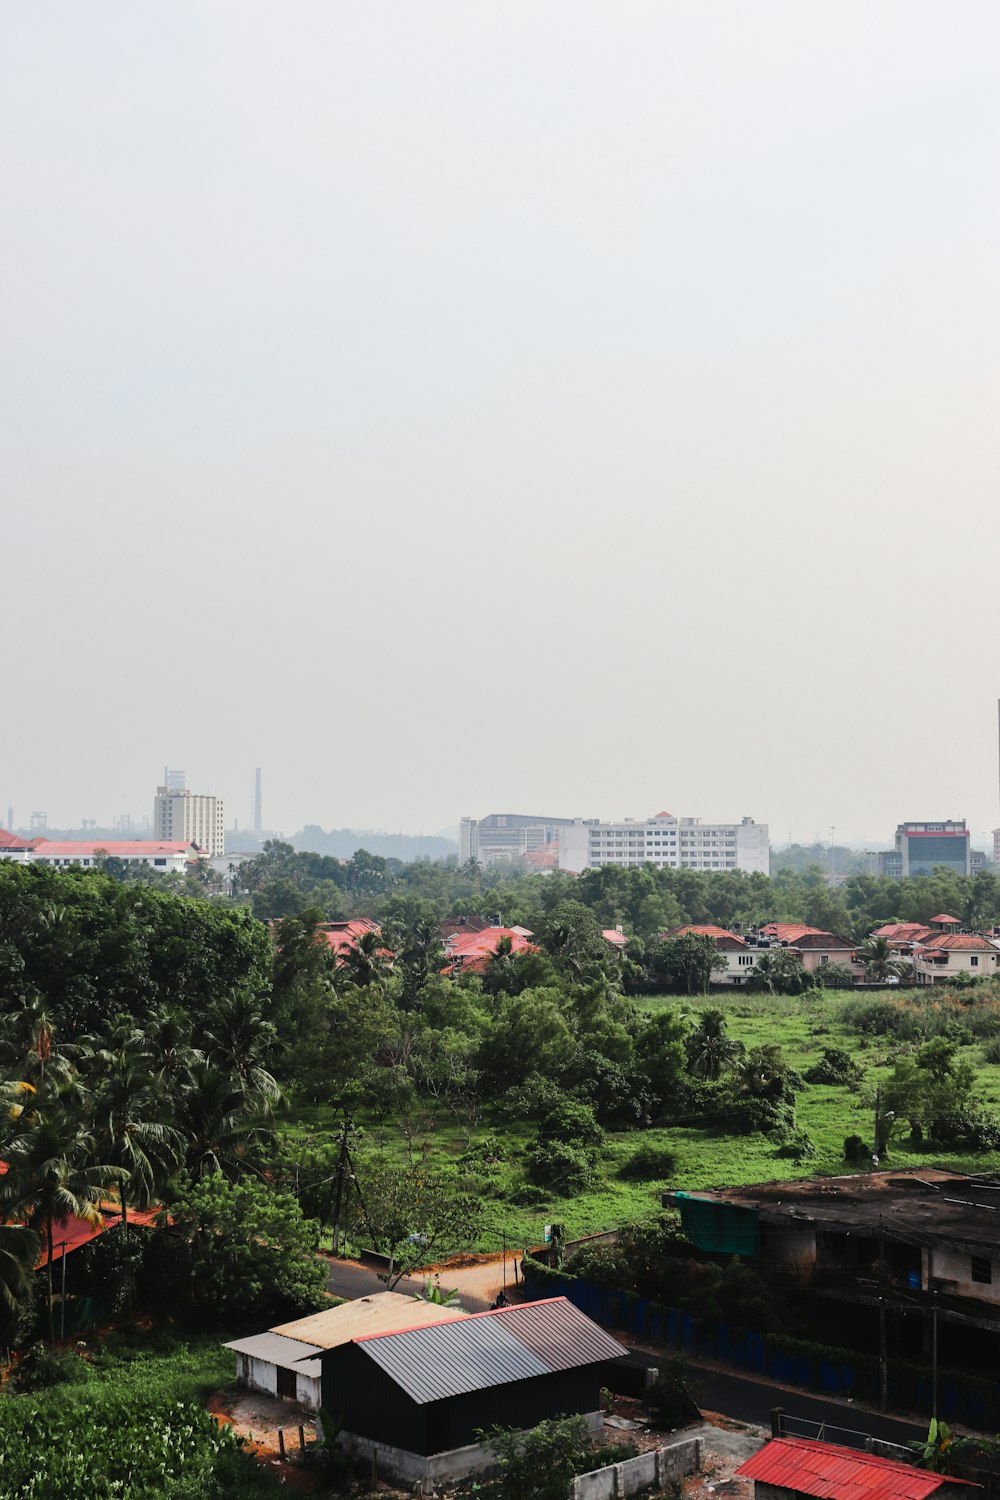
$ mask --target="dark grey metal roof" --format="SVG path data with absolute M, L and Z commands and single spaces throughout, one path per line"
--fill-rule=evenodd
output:
M 625 1349 L 563 1297 L 475 1315 L 459 1321 L 354 1340 L 358 1348 L 382 1368 L 399 1387 L 418 1404 L 620 1357 Z
M 320 1347 L 270 1332 L 265 1333 L 229 1342 L 224 1347 L 281 1368 L 298 1371 L 307 1376 L 316 1377 L 321 1373 L 321 1364 L 315 1357 L 323 1352 Z

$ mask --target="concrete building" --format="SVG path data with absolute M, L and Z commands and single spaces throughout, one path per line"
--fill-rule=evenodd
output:
M 153 837 L 162 840 L 182 840 L 187 843 L 194 843 L 211 859 L 225 854 L 225 838 L 223 800 L 219 797 L 172 790 L 167 784 L 157 788 L 153 811 Z
M 649 863 L 657 867 L 683 868 L 715 873 L 729 870 L 769 873 L 769 827 L 745 816 L 739 824 L 705 823 L 695 817 L 676 817 L 664 811 L 644 820 L 627 819 L 609 822 L 576 820 L 558 830 L 559 868 L 576 872 L 608 865 L 637 868 Z
M 930 1316 L 935 1309 L 943 1323 L 1000 1333 L 1000 1221 L 990 1185 L 956 1172 L 923 1166 L 915 1171 L 897 1170 L 705 1190 L 694 1193 L 663 1192 L 663 1206 L 680 1210 L 685 1235 L 696 1247 L 753 1259 L 765 1275 L 769 1266 L 795 1266 L 827 1300 L 878 1307 L 881 1296 L 887 1309 L 909 1316 Z
M 556 842 L 560 830 L 573 825 L 573 819 L 507 813 L 490 815 L 481 819 L 462 817 L 460 827 L 460 865 L 474 860 L 485 867 L 495 863 L 511 863 Z
M 969 876 L 973 869 L 970 833 L 964 819 L 933 822 L 904 822 L 897 825 L 894 849 L 878 853 L 879 875 L 900 879 L 932 874 L 935 868 L 942 866 L 959 875 Z M 983 868 L 981 856 L 977 864 Z
M 727 968 L 712 973 L 711 984 L 741 986 L 749 980 L 763 956 L 783 948 L 791 949 L 807 972 L 813 972 L 831 962 L 849 966 L 856 981 L 864 978 L 864 967 L 854 961 L 856 946 L 850 939 L 800 924 L 771 923 L 741 935 L 712 924 L 689 924 L 673 928 L 659 935 L 663 940 L 690 934 L 712 937 Z

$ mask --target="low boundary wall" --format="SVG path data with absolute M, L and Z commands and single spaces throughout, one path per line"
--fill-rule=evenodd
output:
M 702 1443 L 700 1437 L 685 1440 L 639 1455 L 632 1459 L 578 1476 L 573 1480 L 572 1500 L 617 1500 L 651 1487 L 661 1490 L 668 1480 L 700 1471 L 702 1456 Z

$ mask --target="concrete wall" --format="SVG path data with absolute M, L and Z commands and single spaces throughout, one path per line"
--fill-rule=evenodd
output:
M 247 1387 L 273 1396 L 277 1395 L 277 1376 L 276 1367 L 272 1364 L 245 1354 L 238 1354 L 238 1382 Z
M 922 1288 L 930 1291 L 930 1280 L 937 1279 L 956 1283 L 954 1287 L 947 1289 L 954 1295 L 968 1297 L 995 1304 L 1000 1302 L 1000 1261 L 988 1256 L 984 1246 L 984 1258 L 990 1258 L 992 1267 L 992 1281 L 988 1283 L 972 1281 L 971 1253 L 940 1248 L 922 1249 Z
M 342 1432 L 339 1439 L 341 1445 L 352 1459 L 370 1475 L 373 1455 L 375 1463 L 375 1476 L 381 1480 L 392 1480 L 428 1496 L 443 1485 L 454 1483 L 487 1469 L 494 1463 L 495 1455 L 489 1444 L 479 1443 L 428 1456 L 376 1442 L 349 1432 Z M 603 1416 L 599 1411 L 585 1414 L 589 1432 L 599 1432 L 603 1426 Z
M 660 1490 L 669 1479 L 681 1477 L 701 1469 L 701 1439 L 693 1438 L 639 1455 L 632 1459 L 578 1476 L 573 1481 L 573 1500 L 616 1500 L 653 1486 Z

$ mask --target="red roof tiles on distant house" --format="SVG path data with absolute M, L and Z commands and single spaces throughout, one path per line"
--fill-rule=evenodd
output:
M 735 1471 L 737 1476 L 821 1500 L 923 1500 L 941 1486 L 967 1482 L 860 1451 L 810 1439 L 780 1437 L 772 1439 Z
M 962 926 L 961 920 L 952 916 L 945 914 L 939 914 L 928 919 L 932 924 L 943 925 Z
M 23 851 L 30 849 L 38 840 L 26 840 L 8 830 L 0 828 L 0 849 Z
M 478 973 L 483 971 L 489 959 L 494 956 L 501 941 L 506 938 L 510 938 L 510 951 L 514 953 L 540 951 L 524 934 L 527 930 L 523 929 L 494 926 L 480 932 L 454 938 L 447 943 L 446 950 L 448 962 L 441 972 L 449 975 L 459 970 Z
M 629 939 L 619 928 L 602 930 L 601 935 L 603 939 L 616 948 L 623 949 L 626 945 Z
M 938 933 L 926 939 L 922 944 L 923 950 L 952 950 L 997 952 L 996 944 L 982 936 L 974 933 L 958 934 Z
M 931 935 L 932 929 L 923 924 L 917 923 L 887 923 L 873 931 L 871 937 L 883 937 L 892 942 L 912 942 L 919 941 L 924 937 Z
M 338 957 L 355 947 L 359 938 L 368 931 L 381 935 L 381 926 L 372 919 L 362 917 L 353 919 L 326 922 L 321 924 L 318 930 L 321 936 Z M 379 951 L 384 956 L 394 957 L 386 948 Z
M 737 934 L 713 924 L 685 924 L 658 934 L 661 940 L 670 939 L 690 934 L 707 936 L 713 938 L 717 944 L 735 944 L 741 947 L 746 947 L 745 940 Z
M 538 871 L 546 871 L 558 869 L 559 865 L 559 847 L 557 842 L 553 841 L 543 845 L 539 849 L 527 852 L 523 857 L 525 863 L 530 869 Z
M 763 925 L 760 929 L 762 934 L 777 938 L 780 942 L 794 945 L 797 940 L 806 935 L 827 935 L 820 930 L 806 924 L 777 922 L 773 922 Z

